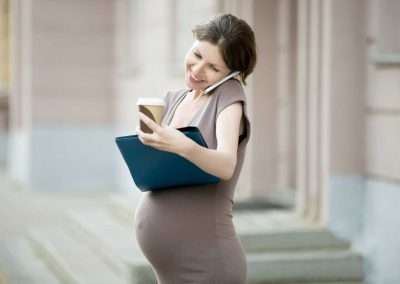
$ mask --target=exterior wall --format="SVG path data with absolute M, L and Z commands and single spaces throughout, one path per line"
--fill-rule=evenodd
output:
M 400 282 L 400 272 L 396 269 L 395 264 L 400 262 L 400 243 L 392 237 L 400 234 L 400 220 L 398 212 L 398 205 L 400 201 L 400 150 L 398 146 L 400 142 L 400 46 L 398 25 L 399 21 L 400 5 L 398 1 L 385 0 L 378 3 L 374 1 L 369 1 L 369 9 L 368 36 L 370 40 L 368 70 L 367 115 L 367 132 L 366 139 L 367 143 L 366 156 L 367 162 L 366 205 L 364 219 L 364 250 L 368 260 L 368 264 L 372 272 L 370 278 L 372 283 L 378 283 L 387 284 Z M 385 60 L 386 54 L 393 55 L 389 61 Z
M 254 129 L 251 144 L 251 172 L 249 182 L 251 186 L 250 191 L 250 197 L 254 199 L 259 198 L 264 198 L 292 205 L 295 185 L 296 165 L 296 153 L 295 106 L 296 102 L 294 97 L 296 82 L 296 3 L 292 1 L 282 1 L 271 0 L 267 1 L 253 1 L 253 25 L 257 41 L 258 59 L 256 70 L 252 76 L 250 97 L 252 102 L 250 111 L 253 129 Z
M 8 89 L 9 77 L 9 34 L 8 15 L 9 5 L 8 0 L 1 0 L 0 3 L 0 96 L 4 94 Z
M 54 1 L 37 0 L 33 1 L 13 1 L 12 9 L 15 39 L 14 84 L 11 106 L 13 110 L 10 138 L 9 167 L 11 175 L 24 182 L 30 189 L 37 190 L 62 191 L 67 190 L 115 190 L 115 172 L 112 165 L 115 152 L 113 122 L 113 43 L 113 8 L 112 1 Z
M 257 72 L 253 75 L 252 114 L 252 126 L 254 130 L 252 134 L 253 151 L 252 154 L 253 163 L 251 185 L 252 183 L 252 191 L 255 196 L 265 197 L 265 194 L 273 190 L 277 183 L 277 114 L 277 67 L 278 47 L 276 43 L 278 30 L 277 27 L 277 5 L 276 1 L 256 1 L 254 11 L 254 26 L 257 42 L 258 51 L 264 50 L 269 52 L 258 52 Z M 265 131 L 257 131 L 257 129 L 262 129 Z
M 335 1 L 332 6 L 332 72 L 331 83 L 332 89 L 330 119 L 331 134 L 330 162 L 330 226 L 334 229 L 342 230 L 347 227 L 352 234 L 359 235 L 362 225 L 362 216 L 365 185 L 365 122 L 366 116 L 365 112 L 366 98 L 366 51 L 365 36 L 366 32 L 365 19 L 366 6 L 363 1 Z M 355 207 L 359 210 L 354 213 Z
M 0 0 L 0 167 L 4 167 L 6 159 L 7 144 L 6 133 L 8 126 L 8 101 L 9 67 L 9 40 L 8 9 L 9 5 L 7 0 Z
M 400 234 L 400 221 L 397 208 L 400 201 L 400 151 L 398 146 L 400 142 L 399 126 L 400 122 L 400 69 L 398 37 L 398 29 L 393 28 L 398 25 L 398 18 L 392 16 L 399 13 L 400 6 L 398 1 L 360 1 L 335 1 L 337 25 L 342 28 L 337 33 L 339 45 L 335 49 L 338 54 L 343 53 L 337 59 L 336 67 L 341 74 L 337 73 L 338 91 L 342 86 L 348 89 L 334 100 L 333 110 L 338 110 L 332 117 L 333 122 L 332 137 L 332 169 L 330 210 L 331 214 L 330 227 L 338 234 L 353 241 L 354 248 L 359 250 L 365 255 L 365 270 L 368 283 L 385 284 L 400 283 L 400 274 L 395 266 L 400 262 L 398 253 L 400 246 L 398 241 L 392 237 Z M 340 58 L 344 58 L 345 62 L 341 62 Z M 365 56 L 365 62 L 361 59 Z
M 112 4 L 105 0 L 97 1 L 54 1 L 34 0 L 32 8 L 32 112 L 33 127 L 69 125 L 81 127 L 87 125 L 111 125 L 113 116 L 111 101 L 112 97 L 113 45 L 112 39 L 113 29 Z
M 365 6 L 361 3 L 364 1 L 352 1 L 348 3 L 344 1 L 338 1 L 333 4 L 332 15 L 333 20 L 332 33 L 332 70 L 331 123 L 331 136 L 332 140 L 331 151 L 331 174 L 335 176 L 358 176 L 364 174 L 365 132 L 365 59 L 366 55 L 365 36 Z

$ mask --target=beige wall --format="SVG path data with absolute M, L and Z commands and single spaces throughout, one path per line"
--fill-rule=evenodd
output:
M 366 116 L 365 112 L 366 98 L 365 94 L 366 74 L 366 41 L 365 16 L 366 8 L 362 0 L 355 1 L 335 1 L 332 5 L 332 67 L 331 65 L 332 73 L 331 84 L 332 88 L 331 101 L 331 111 L 330 115 L 331 125 L 331 165 L 330 173 L 332 176 L 363 175 L 365 171 L 365 120 Z
M 59 0 L 53 1 L 35 0 L 32 10 L 32 119 L 34 124 L 71 125 L 110 125 L 113 119 L 112 104 L 113 94 L 112 83 L 113 59 L 111 51 L 113 47 L 113 1 L 102 0 L 90 1 L 67 1 Z
M 367 125 L 367 149 L 366 153 L 367 165 L 367 174 L 371 177 L 393 182 L 400 184 L 400 83 L 400 54 L 397 52 L 397 59 L 392 57 L 392 61 L 385 60 L 385 52 L 391 53 L 400 51 L 398 37 L 399 32 L 398 25 L 392 26 L 399 20 L 393 17 L 393 13 L 399 12 L 400 7 L 398 1 L 384 1 L 384 6 L 369 0 L 369 10 L 368 37 L 370 41 L 369 51 L 368 72 L 368 96 L 366 113 Z M 381 16 L 388 15 L 387 18 Z M 381 33 L 382 29 L 386 32 Z M 392 24 L 390 28 L 388 24 Z
M 251 145 L 252 172 L 250 178 L 251 187 L 250 191 L 253 196 L 272 198 L 288 196 L 295 189 L 296 163 L 296 155 L 295 151 L 296 143 L 295 109 L 296 63 L 296 3 L 292 1 L 280 1 L 271 0 L 267 1 L 253 1 L 253 24 L 257 42 L 258 58 L 256 69 L 253 76 L 251 92 L 248 94 L 251 100 L 251 115 L 253 130 Z
M 8 90 L 9 76 L 9 36 L 8 13 L 8 0 L 0 0 L 0 96 Z
M 252 113 L 251 113 L 253 132 L 252 133 L 252 142 L 253 150 L 252 155 L 253 163 L 251 181 L 253 194 L 260 196 L 265 195 L 266 192 L 273 190 L 277 183 L 277 166 L 278 162 L 277 149 L 277 111 L 276 107 L 277 103 L 277 67 L 278 47 L 276 43 L 278 30 L 277 29 L 277 5 L 276 1 L 255 1 L 254 14 L 254 28 L 257 42 L 258 56 L 257 69 L 253 76 L 253 82 L 252 105 Z
M 113 142 L 114 112 L 114 42 L 114 18 L 113 1 L 104 0 L 94 1 L 78 1 L 16 0 L 11 2 L 11 11 L 13 42 L 12 73 L 13 77 L 10 100 L 10 114 L 11 126 L 9 135 L 8 160 L 8 170 L 11 176 L 33 190 L 64 191 L 116 190 L 114 177 L 115 171 L 113 162 L 116 150 Z
M 5 137 L 4 139 L 5 132 L 8 127 L 8 99 L 9 77 L 9 36 L 8 13 L 8 1 L 4 0 L 0 0 L 0 161 L 4 160 L 4 153 L 3 149 L 5 144 Z
M 400 94 L 400 62 L 379 62 L 380 57 L 385 51 L 392 52 L 398 48 L 398 42 L 390 39 L 391 35 L 396 38 L 397 30 L 387 28 L 390 23 L 395 23 L 390 15 L 394 11 L 398 11 L 399 6 L 396 1 L 383 1 L 380 6 L 377 1 L 370 1 L 368 6 L 366 1 L 335 1 L 333 7 L 333 48 L 332 77 L 333 91 L 331 104 L 331 176 L 352 175 L 367 175 L 400 181 L 400 152 L 397 146 L 399 144 Z M 385 8 L 388 20 L 381 16 L 385 14 Z

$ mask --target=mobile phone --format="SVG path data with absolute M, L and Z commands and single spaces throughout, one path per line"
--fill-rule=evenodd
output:
M 219 81 L 210 86 L 205 89 L 204 94 L 206 94 L 210 92 L 223 83 L 233 77 L 238 76 L 236 75 L 240 74 L 240 71 L 235 71 L 229 74 L 225 77 Z

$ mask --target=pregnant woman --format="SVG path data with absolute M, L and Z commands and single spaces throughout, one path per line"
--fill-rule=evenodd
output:
M 242 246 L 236 234 L 232 218 L 232 210 L 235 188 L 244 160 L 246 145 L 250 136 L 250 123 L 248 119 L 246 105 L 246 96 L 242 87 L 248 75 L 252 73 L 256 63 L 256 45 L 253 31 L 246 22 L 230 14 L 224 14 L 215 17 L 205 24 L 196 26 L 193 30 L 195 41 L 186 56 L 184 64 L 186 88 L 178 91 L 168 92 L 165 97 L 166 107 L 160 127 L 140 112 L 140 118 L 154 133 L 148 134 L 136 129 L 141 142 L 157 149 L 174 153 L 187 159 L 208 173 L 222 178 L 218 184 L 173 188 L 143 194 L 135 215 L 136 236 L 142 251 L 152 266 L 159 284 L 246 284 L 246 260 Z M 194 125 L 199 128 L 209 148 L 198 145 L 176 128 Z M 238 76 L 225 82 L 209 93 L 202 92 L 208 87 L 234 71 L 241 71 Z

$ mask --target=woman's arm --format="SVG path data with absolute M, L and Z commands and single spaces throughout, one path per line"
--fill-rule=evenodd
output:
M 242 111 L 242 103 L 234 103 L 225 108 L 219 115 L 216 123 L 217 149 L 215 150 L 206 148 L 194 143 L 188 148 L 184 152 L 180 153 L 181 155 L 192 162 L 205 171 L 218 177 L 224 180 L 229 180 L 232 176 L 236 167 L 238 142 L 240 122 Z
M 151 146 L 160 150 L 172 152 L 182 156 L 195 164 L 203 170 L 224 180 L 228 180 L 232 177 L 236 165 L 239 130 L 242 113 L 242 105 L 239 101 L 228 106 L 219 113 L 216 123 L 217 150 L 205 148 L 199 145 L 179 131 L 171 127 L 162 127 L 156 124 L 150 119 L 143 114 L 139 113 L 140 119 L 150 127 L 154 132 L 150 134 L 143 133 L 138 127 L 136 128 L 138 136 L 142 143 Z

